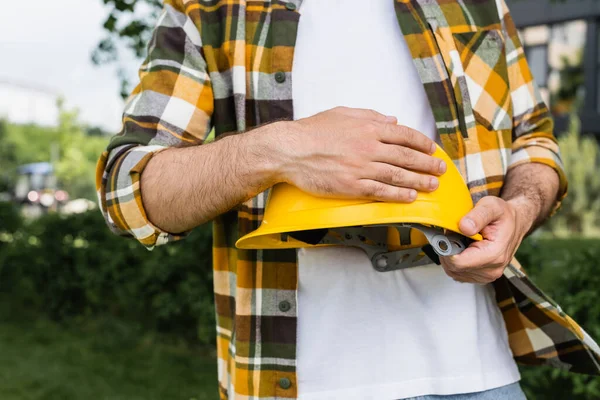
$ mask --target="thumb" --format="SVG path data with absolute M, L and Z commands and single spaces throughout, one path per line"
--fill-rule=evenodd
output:
M 459 224 L 459 228 L 464 235 L 468 236 L 472 236 L 482 231 L 487 226 L 502 217 L 503 213 L 503 208 L 501 205 L 502 199 L 492 196 L 488 196 L 481 199 L 475 206 L 466 216 L 462 218 Z

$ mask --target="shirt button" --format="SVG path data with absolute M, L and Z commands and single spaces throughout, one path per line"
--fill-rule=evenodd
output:
M 286 9 L 292 11 L 296 10 L 296 5 L 293 3 L 288 2 L 287 4 L 286 2 Z
M 289 378 L 284 377 L 279 379 L 279 386 L 283 389 L 289 389 L 291 386 L 291 382 Z
M 286 76 L 284 72 L 283 71 L 279 71 L 275 73 L 275 79 L 278 83 L 282 83 L 285 82 L 286 78 Z
M 279 307 L 280 311 L 285 312 L 289 311 L 291 309 L 291 305 L 289 301 L 285 300 L 279 303 Z

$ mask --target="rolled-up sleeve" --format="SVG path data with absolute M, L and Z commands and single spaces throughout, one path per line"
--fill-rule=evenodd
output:
M 513 127 L 511 156 L 508 166 L 509 170 L 521 164 L 534 162 L 548 165 L 556 171 L 560 181 L 559 190 L 554 208 L 554 212 L 558 209 L 567 192 L 567 180 L 564 170 L 557 140 L 553 133 L 553 120 L 547 107 L 542 98 L 538 87 L 531 73 L 514 23 L 504 0 L 497 0 L 504 33 L 507 64 L 513 111 Z
M 185 234 L 174 234 L 161 230 L 149 221 L 143 205 L 140 183 L 141 174 L 151 158 L 159 152 L 170 147 L 180 147 L 203 144 L 210 132 L 214 101 L 212 87 L 203 55 L 199 29 L 199 21 L 192 20 L 182 0 L 167 0 L 153 32 L 152 38 L 148 46 L 148 55 L 139 70 L 139 82 L 126 102 L 121 133 L 113 137 L 105 152 L 99 158 L 96 173 L 96 186 L 100 207 L 108 225 L 114 233 L 135 238 L 145 246 L 149 248 L 182 238 Z M 187 6 L 191 6 L 192 2 L 187 2 Z

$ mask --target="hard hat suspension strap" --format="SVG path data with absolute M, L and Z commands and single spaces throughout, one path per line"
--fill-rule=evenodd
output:
M 380 272 L 384 272 L 426 265 L 432 262 L 439 264 L 439 256 L 449 256 L 461 253 L 469 244 L 470 239 L 452 231 L 445 231 L 441 228 L 415 224 L 395 224 L 394 227 L 398 230 L 401 238 L 410 237 L 410 229 L 416 229 L 422 232 L 429 242 L 428 248 L 417 247 L 392 251 L 388 251 L 388 246 L 382 230 L 370 229 L 377 227 L 387 228 L 387 226 L 352 227 L 330 228 L 324 237 L 322 230 L 313 236 L 322 237 L 318 244 L 342 245 L 361 248 L 368 255 L 374 269 Z

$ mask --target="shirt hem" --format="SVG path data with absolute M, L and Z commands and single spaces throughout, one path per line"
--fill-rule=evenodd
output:
M 337 390 L 301 393 L 301 380 L 299 384 L 300 392 L 298 396 L 299 400 L 382 400 L 396 400 L 429 395 L 449 395 L 479 392 L 493 389 L 512 384 L 520 380 L 520 373 L 516 370 L 505 370 L 500 373 L 496 370 L 494 374 L 484 374 L 449 377 L 423 378 L 390 384 L 362 386 Z

